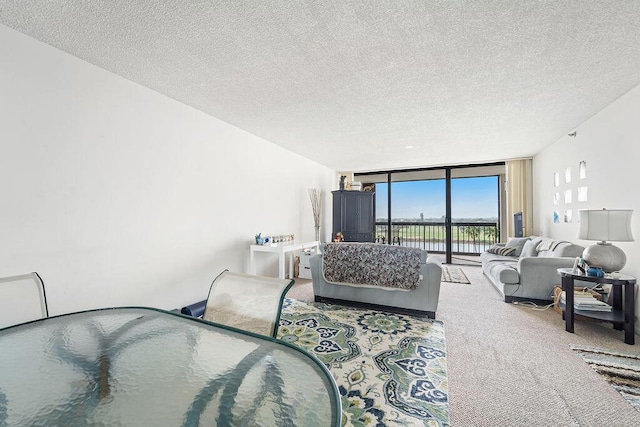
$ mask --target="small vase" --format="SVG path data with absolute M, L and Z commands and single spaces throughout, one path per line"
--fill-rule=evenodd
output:
M 317 225 L 313 227 L 315 227 L 315 240 L 319 242 L 320 240 L 320 226 L 318 225 Z

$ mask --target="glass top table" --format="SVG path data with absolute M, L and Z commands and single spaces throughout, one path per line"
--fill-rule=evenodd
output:
M 340 398 L 334 381 L 325 366 L 307 353 L 284 342 L 156 309 L 131 307 L 95 310 L 53 317 L 22 324 L 0 330 L 0 425 L 170 425 L 174 426 L 211 425 L 316 425 L 339 426 L 341 414 Z

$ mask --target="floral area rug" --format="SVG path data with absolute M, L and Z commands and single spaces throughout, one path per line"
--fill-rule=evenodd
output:
M 328 367 L 336 382 L 341 396 L 343 413 L 342 426 L 449 426 L 448 390 L 444 328 L 442 322 L 430 319 L 365 309 L 318 303 L 310 304 L 287 298 L 284 303 L 279 329 L 278 338 L 307 350 Z
M 640 354 L 629 354 L 614 352 L 601 348 L 575 345 L 571 348 L 599 374 L 632 405 L 636 410 L 640 411 Z

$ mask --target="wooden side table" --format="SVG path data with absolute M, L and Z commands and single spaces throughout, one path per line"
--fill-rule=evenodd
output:
M 574 314 L 578 314 L 582 316 L 601 320 L 611 322 L 615 330 L 625 330 L 624 343 L 633 345 L 635 341 L 634 336 L 635 312 L 635 290 L 636 278 L 632 276 L 622 274 L 616 278 L 608 277 L 600 278 L 573 273 L 572 268 L 561 268 L 557 270 L 562 279 L 562 288 L 566 296 L 566 303 L 563 307 L 566 326 L 566 332 L 574 333 Z M 574 280 L 603 284 L 608 284 L 612 285 L 611 293 L 609 302 L 613 306 L 611 312 L 607 312 L 583 310 L 574 310 Z

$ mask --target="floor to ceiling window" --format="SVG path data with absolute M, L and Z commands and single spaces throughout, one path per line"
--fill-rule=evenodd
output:
M 441 253 L 446 255 L 446 262 L 451 262 L 452 255 L 477 255 L 500 238 L 500 181 L 499 176 L 504 174 L 504 164 L 493 164 L 481 166 L 448 168 L 361 174 L 357 174 L 358 180 L 362 181 L 366 190 L 375 191 L 375 213 L 376 227 L 375 238 L 377 242 L 422 248 L 433 253 Z
M 459 254 L 477 254 L 486 250 L 488 246 L 494 243 L 498 237 L 499 211 L 498 197 L 499 183 L 498 176 L 455 178 L 451 179 L 451 201 L 453 242 L 456 242 L 451 252 Z

